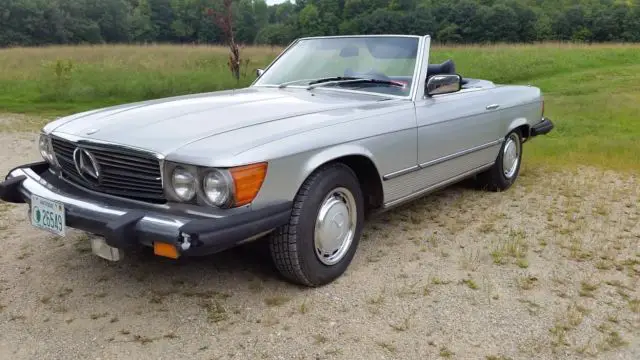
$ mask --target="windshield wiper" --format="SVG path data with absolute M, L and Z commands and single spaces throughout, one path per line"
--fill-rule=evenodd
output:
M 284 88 L 291 85 L 301 82 L 307 82 L 307 90 L 310 90 L 316 87 L 326 85 L 334 85 L 351 84 L 366 83 L 381 84 L 399 87 L 404 87 L 404 84 L 397 82 L 389 80 L 383 80 L 371 78 L 365 78 L 346 76 L 333 76 L 335 77 L 330 77 L 315 79 L 302 79 L 286 82 L 277 86 L 280 88 Z
M 335 76 L 333 77 L 329 77 L 317 79 L 300 79 L 287 82 L 278 85 L 279 88 L 284 88 L 290 85 L 291 85 L 302 82 L 307 82 L 307 85 L 318 84 L 328 82 L 343 80 L 350 80 L 357 79 L 359 78 L 351 77 L 345 77 Z
M 284 88 L 290 85 L 292 85 L 301 82 L 305 82 L 314 81 L 314 79 L 297 79 L 299 80 L 295 80 L 279 84 L 278 87 L 279 88 Z
M 307 84 L 309 85 L 322 84 L 324 83 L 341 81 L 352 80 L 359 80 L 360 78 L 355 77 L 341 76 L 338 76 L 334 77 L 328 77 L 315 80 L 312 81 Z
M 397 82 L 389 80 L 385 80 L 370 78 L 339 77 L 329 78 L 317 80 L 309 83 L 307 90 L 310 90 L 316 87 L 326 85 L 359 84 L 359 83 L 380 84 L 399 87 L 404 87 L 404 84 Z
M 358 79 L 360 78 L 353 77 L 349 77 L 333 76 L 335 77 L 330 77 L 315 79 L 300 79 L 287 82 L 278 85 L 279 88 L 284 88 L 290 85 L 291 85 L 302 82 L 307 82 L 307 85 L 317 84 L 322 83 L 343 80 L 351 80 Z

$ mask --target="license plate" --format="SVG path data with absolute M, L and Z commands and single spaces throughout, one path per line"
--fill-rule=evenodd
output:
M 32 195 L 31 202 L 31 222 L 34 227 L 48 231 L 60 236 L 65 236 L 66 225 L 65 218 L 65 212 L 64 205 L 58 202 Z

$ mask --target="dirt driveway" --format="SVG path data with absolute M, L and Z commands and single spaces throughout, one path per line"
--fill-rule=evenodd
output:
M 640 359 L 640 202 L 640 183 L 637 178 L 590 168 L 563 173 L 552 173 L 526 168 L 516 187 L 503 194 L 477 192 L 460 185 L 383 215 L 369 223 L 355 259 L 346 275 L 334 284 L 318 289 L 306 289 L 289 285 L 278 278 L 261 246 L 253 245 L 211 257 L 173 262 L 144 253 L 128 254 L 122 263 L 109 263 L 92 255 L 85 235 L 75 231 L 63 240 L 31 228 L 26 219 L 27 207 L 0 203 L 0 358 L 7 359 L 511 359 Z M 0 133 L 0 172 L 3 176 L 10 167 L 38 158 L 33 133 Z

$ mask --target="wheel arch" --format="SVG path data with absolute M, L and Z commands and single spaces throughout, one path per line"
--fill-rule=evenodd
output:
M 375 158 L 371 152 L 365 148 L 354 144 L 348 144 L 330 148 L 316 154 L 307 160 L 304 167 L 304 171 L 303 182 L 315 171 L 323 166 L 333 163 L 342 163 L 352 169 L 357 177 L 362 189 L 368 213 L 375 209 L 380 208 L 384 202 L 384 195 L 381 175 L 376 164 Z
M 530 137 L 531 125 L 530 127 L 529 123 L 526 118 L 516 118 L 509 123 L 505 136 L 513 131 L 517 129 L 519 130 L 522 137 L 523 143 Z

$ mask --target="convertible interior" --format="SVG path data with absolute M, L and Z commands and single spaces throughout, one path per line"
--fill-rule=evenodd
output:
M 377 84 L 371 84 L 370 87 L 376 87 L 376 91 L 391 94 L 405 95 L 410 91 L 412 83 L 412 78 L 408 76 L 390 76 L 386 74 L 378 69 L 371 69 L 365 72 L 355 71 L 351 68 L 346 68 L 342 76 L 349 77 L 363 77 L 386 81 L 394 81 L 402 84 L 402 87 L 382 87 Z M 364 40 L 368 52 L 376 59 L 404 59 L 411 58 L 416 55 L 415 40 L 405 40 L 410 43 L 405 47 L 394 41 L 394 46 L 390 47 L 383 46 Z M 427 70 L 427 79 L 435 75 L 450 74 L 457 74 L 455 64 L 452 59 L 449 59 L 439 64 L 429 64 Z M 340 58 L 348 58 L 357 57 L 360 53 L 360 47 L 350 44 L 341 48 L 339 54 Z M 470 82 L 463 78 L 462 83 L 463 88 Z
M 456 72 L 456 69 L 454 61 L 449 59 L 444 62 L 440 64 L 429 64 L 427 71 L 427 78 L 428 80 L 431 76 L 445 74 L 456 74 L 461 75 Z M 462 76 L 462 87 L 465 88 L 465 85 L 469 84 L 471 79 L 467 79 Z
M 380 73 L 374 70 L 364 73 L 355 72 L 351 69 L 346 69 L 343 76 L 349 76 L 353 77 L 364 76 L 382 80 L 388 80 L 397 81 L 406 84 L 405 91 L 409 91 L 412 80 L 409 76 L 387 76 L 386 74 Z M 427 70 L 427 81 L 431 76 L 446 74 L 457 74 L 455 64 L 452 59 L 449 59 L 439 64 L 429 64 Z M 463 89 L 469 84 L 473 82 L 472 79 L 468 79 L 462 78 Z M 398 92 L 398 89 L 391 88 L 387 90 L 390 93 Z
M 457 74 L 456 72 L 455 63 L 450 59 L 440 64 L 429 64 L 427 71 L 427 79 L 432 76 L 436 75 L 449 74 Z

